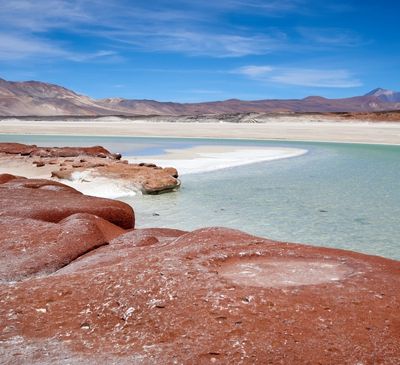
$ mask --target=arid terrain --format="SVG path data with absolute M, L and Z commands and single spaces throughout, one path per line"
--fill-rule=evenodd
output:
M 349 98 L 329 99 L 318 96 L 312 96 L 302 99 L 280 100 L 263 100 L 249 101 L 234 99 L 219 101 L 196 103 L 159 102 L 152 100 L 135 100 L 119 98 L 95 99 L 79 94 L 60 86 L 36 81 L 18 82 L 12 82 L 0 79 L 0 116 L 93 116 L 116 115 L 123 116 L 146 115 L 179 116 L 192 116 L 216 114 L 265 113 L 333 113 L 339 112 L 367 113 L 366 117 L 374 119 L 369 113 L 379 111 L 400 110 L 400 93 L 393 91 L 378 88 L 362 96 L 357 96 Z

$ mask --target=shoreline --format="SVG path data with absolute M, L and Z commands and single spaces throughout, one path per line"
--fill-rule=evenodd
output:
M 255 123 L 203 122 L 199 123 L 177 122 L 131 121 L 81 121 L 77 122 L 43 121 L 2 121 L 0 123 L 0 135 L 31 135 L 64 136 L 121 137 L 158 138 L 218 139 L 287 141 L 373 144 L 394 145 L 400 145 L 400 124 L 387 122 L 373 123 L 368 121 L 358 122 L 336 122 L 331 120 L 318 122 L 312 121 L 271 121 L 264 123 Z
M 302 156 L 309 151 L 305 149 L 295 148 L 270 147 L 260 148 L 262 147 L 226 146 L 196 146 L 188 148 L 166 150 L 165 154 L 149 156 L 126 156 L 125 158 L 131 163 L 137 163 L 141 162 L 154 163 L 159 166 L 164 167 L 172 166 L 177 169 L 180 175 L 204 173 L 253 164 Z
M 274 147 L 260 148 L 225 146 L 197 146 L 188 148 L 166 150 L 165 154 L 154 156 L 150 155 L 144 156 L 124 156 L 131 164 L 146 163 L 154 164 L 163 168 L 172 166 L 177 169 L 180 175 L 204 173 L 257 163 L 296 157 L 306 154 L 308 150 L 296 148 L 284 148 Z M 129 183 L 91 174 L 90 170 L 80 172 L 75 172 L 72 179 L 61 181 L 66 185 L 74 188 L 82 193 L 98 197 L 115 199 L 125 197 L 131 197 L 139 193 L 138 189 Z M 10 174 L 29 178 L 44 179 L 60 181 L 51 177 L 55 165 L 49 165 L 38 168 L 29 161 L 22 159 L 11 160 L 3 156 L 0 160 L 0 174 Z

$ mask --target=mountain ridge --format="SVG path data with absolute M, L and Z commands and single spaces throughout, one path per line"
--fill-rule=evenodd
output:
M 364 95 L 345 98 L 331 99 L 316 95 L 309 96 L 302 99 L 265 99 L 248 101 L 237 99 L 193 103 L 161 102 L 156 100 L 115 98 L 94 99 L 58 85 L 39 81 L 6 81 L 0 77 L 0 116 L 95 116 L 118 115 L 126 116 L 143 115 L 191 115 L 237 113 L 271 113 L 344 112 L 372 112 L 377 111 L 400 110 L 400 92 L 379 88 L 374 89 Z

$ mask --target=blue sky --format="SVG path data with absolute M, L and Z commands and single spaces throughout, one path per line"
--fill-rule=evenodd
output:
M 236 98 L 250 100 L 276 98 L 302 98 L 312 94 L 328 97 L 344 97 L 363 94 L 376 87 L 400 90 L 400 40 L 398 24 L 400 5 L 398 0 L 379 1 L 365 0 L 202 0 L 151 1 L 103 0 L 0 0 L 0 77 L 10 80 L 38 80 L 59 84 L 95 98 L 116 97 L 170 101 L 192 102 Z

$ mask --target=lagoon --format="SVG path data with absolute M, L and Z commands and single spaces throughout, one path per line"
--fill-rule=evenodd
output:
M 68 145 L 100 145 L 127 156 L 142 156 L 146 158 L 161 155 L 170 149 L 186 149 L 198 146 L 232 146 L 245 149 L 271 147 L 307 149 L 307 153 L 298 157 L 251 164 L 202 173 L 182 175 L 182 187 L 178 192 L 154 196 L 120 197 L 135 208 L 137 219 L 137 227 L 166 227 L 190 230 L 206 226 L 224 226 L 239 229 L 256 235 L 278 240 L 341 248 L 393 258 L 400 259 L 400 146 L 334 143 L 240 140 L 112 137 L 84 137 L 16 135 L 0 135 L 0 140 L 53 146 Z

